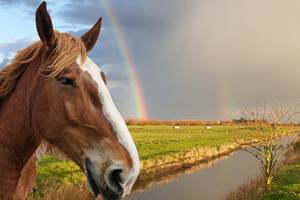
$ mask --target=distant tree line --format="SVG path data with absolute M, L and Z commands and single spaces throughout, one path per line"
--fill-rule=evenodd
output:
M 242 124 L 249 125 L 257 123 L 257 121 L 253 119 L 248 119 L 244 117 L 242 117 L 238 119 L 228 120 L 219 121 L 215 120 L 208 121 L 202 120 L 165 120 L 151 119 L 145 120 L 133 119 L 129 119 L 125 120 L 127 125 L 138 125 L 142 126 L 151 125 L 155 126 L 155 125 L 176 126 L 202 126 L 223 125 L 231 125 Z M 276 125 L 300 125 L 299 123 L 291 122 L 287 122 L 289 123 L 279 123 Z M 266 124 L 269 123 L 273 123 L 266 120 L 264 120 L 259 121 Z
M 142 125 L 140 126 L 149 125 L 157 125 L 176 126 L 187 126 L 206 125 L 210 125 L 225 124 L 229 124 L 233 122 L 229 121 L 212 121 L 194 120 L 164 120 L 150 119 L 146 120 L 132 119 L 127 119 L 126 122 L 127 125 Z

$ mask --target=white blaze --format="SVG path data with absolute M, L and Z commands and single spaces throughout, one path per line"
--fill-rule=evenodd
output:
M 120 143 L 126 148 L 130 155 L 133 162 L 133 167 L 131 170 L 130 174 L 125 181 L 124 195 L 130 193 L 131 188 L 137 177 L 139 173 L 140 167 L 139 157 L 137 150 L 130 133 L 123 119 L 114 104 L 112 98 L 108 89 L 101 76 L 101 69 L 88 57 L 82 65 L 80 64 L 81 58 L 80 56 L 76 61 L 80 65 L 82 70 L 88 72 L 92 78 L 97 84 L 98 88 L 98 94 L 100 101 L 102 105 L 103 113 L 106 118 L 110 123 L 115 133 L 119 143 Z

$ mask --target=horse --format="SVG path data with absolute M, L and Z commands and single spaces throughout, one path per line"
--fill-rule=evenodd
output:
M 16 54 L 15 58 L 0 71 L 0 200 L 25 200 L 34 183 L 36 157 L 35 152 L 43 140 L 58 148 L 79 166 L 86 176 L 88 188 L 95 198 L 107 200 L 118 200 L 129 194 L 138 176 L 140 169 L 138 152 L 131 135 L 123 119 L 114 104 L 108 88 L 105 73 L 89 58 L 88 54 L 94 46 L 99 36 L 102 23 L 102 16 L 92 28 L 80 37 L 74 36 L 54 30 L 51 18 L 47 10 L 46 2 L 42 2 L 37 9 L 35 15 L 36 27 L 39 40 Z

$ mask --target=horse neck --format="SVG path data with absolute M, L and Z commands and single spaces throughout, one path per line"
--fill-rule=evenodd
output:
M 40 59 L 35 59 L 27 65 L 25 70 L 17 82 L 13 91 L 1 100 L 0 107 L 0 178 L 0 198 L 2 192 L 6 193 L 10 191 L 9 187 L 15 187 L 20 175 L 22 169 L 26 162 L 35 151 L 38 146 L 40 139 L 34 132 L 31 119 L 31 94 L 33 86 L 39 73 L 38 68 L 41 62 Z M 6 188 L 1 186 L 6 185 Z

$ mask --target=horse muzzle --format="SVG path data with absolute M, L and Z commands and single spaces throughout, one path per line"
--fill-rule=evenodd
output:
M 94 195 L 95 197 L 99 197 L 99 194 L 103 200 L 119 200 L 122 198 L 124 191 L 124 182 L 122 176 L 123 169 L 120 167 L 108 167 L 105 171 L 104 173 L 99 173 L 99 170 L 97 170 L 96 166 L 89 158 L 85 158 L 85 172 L 87 177 L 88 183 L 89 188 Z

